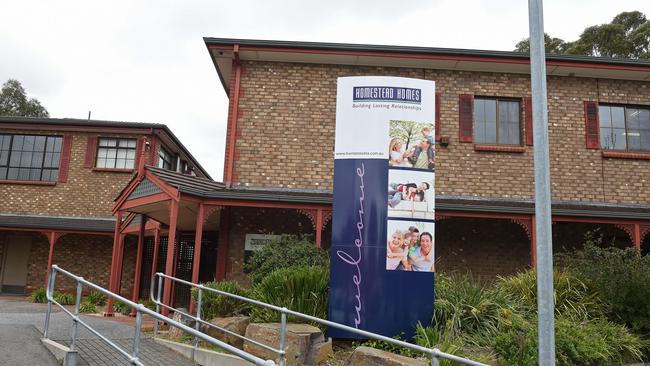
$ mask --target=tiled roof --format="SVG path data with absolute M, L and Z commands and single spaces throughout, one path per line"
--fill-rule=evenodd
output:
M 113 232 L 115 227 L 115 220 L 111 217 L 74 217 L 54 216 L 34 215 L 0 214 L 0 227 L 11 228 L 36 229 L 66 230 L 79 231 Z

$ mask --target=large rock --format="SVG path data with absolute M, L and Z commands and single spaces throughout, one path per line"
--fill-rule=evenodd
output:
M 213 318 L 210 323 L 240 335 L 244 336 L 247 328 L 250 323 L 250 318 L 246 316 L 234 316 L 236 317 L 217 318 Z M 243 339 L 227 333 L 215 328 L 203 324 L 201 327 L 201 331 L 213 337 L 226 342 L 231 345 L 241 349 L 243 348 Z
M 174 312 L 170 319 L 181 323 L 189 327 L 194 327 L 194 322 L 190 317 L 185 316 L 178 312 Z M 176 327 L 170 326 L 169 331 L 169 338 L 178 338 L 184 335 L 185 333 L 184 331 Z M 179 311 L 187 313 L 187 309 L 180 308 Z
M 332 346 L 331 341 L 327 341 L 320 330 L 316 327 L 305 324 L 287 324 L 287 328 L 285 348 L 287 365 L 316 365 L 327 358 L 332 352 Z M 245 333 L 246 337 L 279 350 L 279 344 L 281 325 L 280 323 L 253 323 L 248 326 Z M 243 350 L 263 359 L 279 361 L 277 354 L 246 341 Z
M 424 360 L 411 358 L 384 351 L 369 347 L 362 346 L 356 348 L 349 360 L 347 365 L 364 366 L 400 366 L 404 365 L 421 366 L 426 366 L 430 363 Z

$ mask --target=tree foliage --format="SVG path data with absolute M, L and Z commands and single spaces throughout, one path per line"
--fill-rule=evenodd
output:
M 11 116 L 34 117 L 50 117 L 48 112 L 37 99 L 27 97 L 26 92 L 20 82 L 14 79 L 10 79 L 4 83 L 0 92 L 0 116 Z
M 545 49 L 547 53 L 574 55 L 584 55 L 623 58 L 650 59 L 650 22 L 643 13 L 636 11 L 623 12 L 614 17 L 610 23 L 592 26 L 585 29 L 578 40 L 569 42 L 545 34 Z M 528 37 L 516 44 L 515 51 L 528 53 L 530 49 L 530 43 Z

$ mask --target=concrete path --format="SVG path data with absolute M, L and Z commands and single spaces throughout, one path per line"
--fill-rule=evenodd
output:
M 23 301 L 19 298 L 0 297 L 0 365 L 57 365 L 56 361 L 39 341 L 42 336 L 45 315 L 47 308 L 47 304 L 34 304 Z M 79 325 L 78 340 L 78 350 L 80 354 L 81 365 L 129 365 L 127 361 L 104 342 L 83 327 Z M 128 352 L 132 351 L 134 328 L 130 324 L 99 316 L 82 316 L 82 319 L 103 335 L 119 344 Z M 142 362 L 146 365 L 197 365 L 182 356 L 157 343 L 143 334 L 141 345 Z M 49 333 L 50 338 L 60 343 L 69 345 L 71 338 L 71 319 L 59 309 L 54 309 L 50 322 Z

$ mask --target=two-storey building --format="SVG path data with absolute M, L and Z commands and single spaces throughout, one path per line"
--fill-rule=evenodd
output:
M 131 179 L 139 164 L 145 164 L 188 175 L 210 178 L 208 174 L 167 126 L 161 124 L 69 119 L 0 117 L 0 293 L 23 294 L 44 286 L 48 267 L 55 263 L 103 286 L 107 286 L 111 262 L 115 221 L 111 211 L 114 199 Z M 134 277 L 136 244 L 132 238 L 128 238 L 124 258 L 125 284 L 129 289 Z M 166 228 L 150 225 L 148 234 Z M 63 289 L 74 290 L 63 284 Z
M 488 277 L 515 272 L 535 264 L 533 141 L 529 56 L 520 53 L 453 49 L 206 38 L 205 43 L 229 102 L 229 109 L 223 184 L 209 184 L 147 168 L 123 192 L 113 209 L 118 218 L 134 212 L 168 224 L 171 230 L 194 230 L 199 244 L 204 224 L 218 230 L 217 279 L 229 278 L 246 281 L 242 265 L 255 235 L 312 234 L 317 244 L 329 247 L 337 77 L 371 75 L 419 78 L 436 81 L 436 172 L 436 268 L 443 271 L 460 270 Z M 555 251 L 581 244 L 584 233 L 599 228 L 607 245 L 633 246 L 646 254 L 650 248 L 650 133 L 650 61 L 551 55 L 547 57 L 548 109 Z M 203 268 L 201 255 L 195 255 L 191 279 L 197 281 Z M 163 268 L 172 275 L 175 271 L 175 254 L 168 252 Z M 119 283 L 119 271 L 114 267 L 114 278 Z M 120 248 L 116 230 L 116 249 Z

